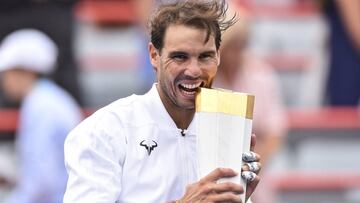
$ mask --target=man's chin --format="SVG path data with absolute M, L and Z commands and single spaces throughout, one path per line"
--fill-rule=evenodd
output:
M 183 103 L 179 104 L 179 102 L 177 106 L 184 110 L 194 111 L 195 109 L 195 103 L 194 101 L 190 103 L 190 102 Z

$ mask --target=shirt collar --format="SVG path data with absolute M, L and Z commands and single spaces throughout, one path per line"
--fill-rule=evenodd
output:
M 148 104 L 149 110 L 151 114 L 156 115 L 156 117 L 158 124 L 162 126 L 161 127 L 177 129 L 177 130 L 181 131 L 183 129 L 178 129 L 175 123 L 167 111 L 161 99 L 158 91 L 156 85 L 158 84 L 156 83 L 155 82 L 149 92 L 145 94 L 146 102 Z M 195 119 L 196 113 L 194 117 L 194 118 L 191 122 L 187 130 L 186 134 L 190 134 L 195 135 L 195 131 L 196 127 Z

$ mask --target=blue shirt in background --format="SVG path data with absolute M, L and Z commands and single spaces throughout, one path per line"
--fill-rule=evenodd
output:
M 67 179 L 67 173 L 64 164 L 64 153 L 63 149 L 64 141 L 69 131 L 77 125 L 81 119 L 81 113 L 74 99 L 66 92 L 50 80 L 40 79 L 23 101 L 20 112 L 20 118 L 16 141 L 17 152 L 19 159 L 19 176 L 17 185 L 5 203 L 62 203 L 63 196 L 65 191 Z

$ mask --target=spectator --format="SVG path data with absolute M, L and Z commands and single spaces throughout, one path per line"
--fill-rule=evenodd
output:
M 135 6 L 137 18 L 137 30 L 138 28 L 137 36 L 141 42 L 142 46 L 143 44 L 141 51 L 140 49 L 139 58 L 139 66 L 140 64 L 139 70 L 140 80 L 142 84 L 141 87 L 141 93 L 144 93 L 148 91 L 152 86 L 156 79 L 153 69 L 148 56 L 148 49 L 149 36 L 146 29 L 147 29 L 147 23 L 150 16 L 150 13 L 155 4 L 155 0 L 149 0 L 145 1 L 141 0 L 135 0 Z
M 327 88 L 327 97 L 329 105 L 338 106 L 357 106 L 360 101 L 360 25 L 359 21 L 360 17 L 360 1 L 344 0 L 325 1 L 325 12 L 329 23 L 330 31 L 330 65 Z
M 82 118 L 75 100 L 69 94 L 59 87 L 53 82 L 45 78 L 55 70 L 58 53 L 58 49 L 52 40 L 42 32 L 32 29 L 23 29 L 14 32 L 7 36 L 3 41 L 0 47 L 0 70 L 2 78 L 1 82 L 6 96 L 13 100 L 21 102 L 20 116 L 16 140 L 16 145 L 19 158 L 19 178 L 13 191 L 5 202 L 8 203 L 61 203 L 66 186 L 67 176 L 63 160 L 63 146 L 66 135 Z
M 229 89 L 234 91 L 245 92 L 255 95 L 254 117 L 253 126 L 254 131 L 257 135 L 257 146 L 256 150 L 262 157 L 262 162 L 265 163 L 278 148 L 281 144 L 281 140 L 286 133 L 286 121 L 284 109 L 281 100 L 280 90 L 276 76 L 271 67 L 267 64 L 254 56 L 247 50 L 247 46 L 250 22 L 245 11 L 240 9 L 238 13 L 241 15 L 239 21 L 224 33 L 220 49 L 221 55 L 220 65 L 213 85 L 220 88 Z
M 283 139 L 287 131 L 285 113 L 281 100 L 280 90 L 276 76 L 272 68 L 267 64 L 254 56 L 248 51 L 247 46 L 250 24 L 249 16 L 246 11 L 236 7 L 240 16 L 240 20 L 226 31 L 223 36 L 222 44 L 220 49 L 221 55 L 220 65 L 213 85 L 220 88 L 229 89 L 235 91 L 249 93 L 255 95 L 254 115 L 253 124 L 253 130 L 257 135 L 257 141 L 256 152 L 260 154 L 262 158 L 261 163 L 265 166 L 262 177 L 262 181 L 254 195 L 253 202 L 265 203 L 272 202 L 273 191 L 266 172 L 266 166 L 274 153 L 280 148 Z
M 41 31 L 47 34 L 56 44 L 58 48 L 58 67 L 50 77 L 58 84 L 65 88 L 77 101 L 82 102 L 78 81 L 78 72 L 77 65 L 74 59 L 73 46 L 73 40 L 75 24 L 73 7 L 79 0 L 0 0 L 0 39 L 17 30 L 27 28 L 33 28 Z M 0 90 L 0 105 L 9 106 L 18 106 L 12 102 L 5 99 L 5 97 Z

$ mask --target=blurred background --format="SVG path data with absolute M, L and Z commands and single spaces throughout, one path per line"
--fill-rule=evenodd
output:
M 271 72 L 271 84 L 276 84 L 276 94 L 271 94 L 266 97 L 259 95 L 274 91 L 264 81 L 270 80 L 257 77 L 249 83 L 260 86 L 258 99 L 264 98 L 264 101 L 255 101 L 263 104 L 265 111 L 275 108 L 266 98 L 277 98 L 276 105 L 281 107 L 281 120 L 258 109 L 258 117 L 267 117 L 271 125 L 281 129 L 274 129 L 279 135 L 271 136 L 259 150 L 267 154 L 263 174 L 264 178 L 255 197 L 256 203 L 300 203 L 304 202 L 325 203 L 356 203 L 360 202 L 360 76 L 360 0 L 228 0 L 232 9 L 238 12 L 239 22 L 246 22 L 246 52 L 266 66 Z M 0 0 L 0 40 L 14 30 L 22 28 L 36 28 L 48 34 L 59 47 L 58 69 L 51 77 L 75 97 L 86 116 L 95 110 L 117 99 L 133 94 L 141 94 L 149 90 L 155 79 L 147 54 L 148 37 L 146 23 L 150 13 L 160 1 L 152 0 Z M 0 88 L 0 203 L 6 197 L 13 186 L 8 180 L 17 179 L 18 161 L 15 146 L 19 104 L 7 100 Z M 267 75 L 260 71 L 254 75 Z M 244 42 L 241 34 L 235 35 Z M 261 135 L 267 128 L 258 130 Z

